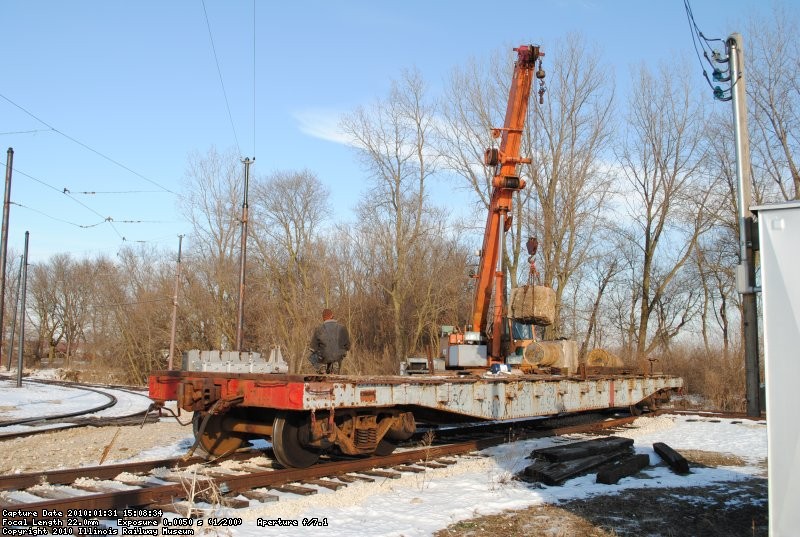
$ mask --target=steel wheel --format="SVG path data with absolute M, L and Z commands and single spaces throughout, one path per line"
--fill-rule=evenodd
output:
M 208 454 L 217 457 L 226 455 L 238 449 L 245 442 L 243 437 L 227 431 L 223 430 L 221 424 L 224 416 L 204 413 L 195 412 L 193 418 L 193 431 L 196 440 L 199 440 L 199 446 Z M 201 435 L 200 431 L 203 421 L 208 418 Z
M 303 440 L 308 438 L 308 423 L 306 419 L 284 414 L 275 418 L 272 439 L 273 449 L 276 458 L 281 465 L 288 468 L 305 468 L 311 466 L 317 462 L 320 456 L 319 452 L 306 448 Z

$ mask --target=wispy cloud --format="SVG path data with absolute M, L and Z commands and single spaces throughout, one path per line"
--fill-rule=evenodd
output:
M 308 108 L 292 113 L 298 124 L 300 131 L 307 135 L 324 140 L 345 145 L 352 145 L 352 140 L 343 132 L 339 126 L 339 122 L 342 114 L 339 110 L 319 108 Z

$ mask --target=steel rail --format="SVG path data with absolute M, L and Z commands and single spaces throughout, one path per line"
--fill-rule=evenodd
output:
M 31 473 L 7 475 L 0 477 L 0 491 L 9 490 L 18 490 L 40 484 L 43 480 L 52 485 L 67 485 L 80 478 L 111 479 L 124 472 L 131 473 L 147 472 L 159 467 L 176 468 L 182 468 L 197 464 L 208 464 L 209 460 L 198 456 L 185 459 L 180 457 L 151 460 L 91 467 L 74 468 Z M 245 460 L 259 455 L 251 451 L 246 452 L 234 453 L 223 460 Z
M 207 478 L 229 492 L 239 492 L 261 487 L 274 487 L 296 482 L 370 470 L 376 468 L 418 463 L 446 456 L 464 454 L 515 441 L 600 430 L 632 423 L 638 416 L 630 416 L 622 418 L 520 434 L 511 438 L 507 435 L 487 437 L 447 445 L 426 447 L 392 454 L 388 456 L 322 463 L 309 468 L 273 470 L 240 475 Z M 132 506 L 161 504 L 186 498 L 188 494 L 183 484 L 170 484 L 117 492 L 83 495 L 69 498 L 19 504 L 16 508 L 41 512 L 45 510 L 66 512 L 70 509 L 119 509 Z

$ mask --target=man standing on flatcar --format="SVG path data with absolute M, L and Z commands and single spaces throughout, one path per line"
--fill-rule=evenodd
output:
M 348 330 L 334 318 L 332 310 L 325 308 L 322 313 L 323 323 L 315 329 L 310 344 L 311 353 L 309 359 L 317 374 L 337 374 L 341 368 L 341 363 L 351 345 Z

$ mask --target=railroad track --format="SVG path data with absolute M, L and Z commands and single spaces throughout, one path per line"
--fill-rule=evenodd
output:
M 192 494 L 189 489 L 201 490 L 191 498 L 194 502 L 204 501 L 234 508 L 250 506 L 250 500 L 265 502 L 275 501 L 279 496 L 272 491 L 303 495 L 315 493 L 321 487 L 335 490 L 355 481 L 369 481 L 399 478 L 405 473 L 418 473 L 430 468 L 439 468 L 456 463 L 458 457 L 507 442 L 576 433 L 584 433 L 623 426 L 635 421 L 636 415 L 612 419 L 594 419 L 588 423 L 560 426 L 558 420 L 548 419 L 530 423 L 521 423 L 509 431 L 507 423 L 502 435 L 493 429 L 453 429 L 450 434 L 463 439 L 439 445 L 433 444 L 397 452 L 387 456 L 345 460 L 328 460 L 305 469 L 284 469 L 266 458 L 262 452 L 254 451 L 237 453 L 225 458 L 227 469 L 217 461 L 210 464 L 198 457 L 186 460 L 172 459 L 4 476 L 0 480 L 0 507 L 9 510 L 21 510 L 37 513 L 61 513 L 64 519 L 69 512 L 100 513 L 121 513 L 127 507 L 148 508 L 177 512 L 181 516 L 191 516 L 191 507 L 184 503 Z M 213 491 L 213 498 L 208 498 L 204 491 Z M 235 499 L 242 494 L 248 501 Z M 121 482 L 127 490 L 119 490 Z

